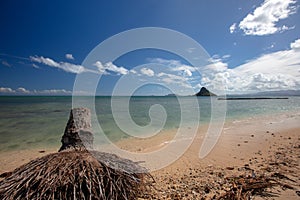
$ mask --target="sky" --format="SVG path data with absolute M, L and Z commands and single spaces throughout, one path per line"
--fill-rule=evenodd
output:
M 1 0 L 0 5 L 0 95 L 71 95 L 73 91 L 75 80 L 80 76 L 87 74 L 100 79 L 96 87 L 96 95 L 111 95 L 117 86 L 124 90 L 132 85 L 125 81 L 131 81 L 140 86 L 134 91 L 125 91 L 141 95 L 164 95 L 169 93 L 190 94 L 197 91 L 204 86 L 217 93 L 224 90 L 227 94 L 234 94 L 281 90 L 300 90 L 300 21 L 299 0 L 228 0 L 224 1 L 210 0 L 189 0 L 185 1 L 167 0 L 88 1 L 84 2 L 67 0 L 63 1 L 57 0 L 46 1 L 30 0 L 23 1 L 13 0 Z M 177 54 L 159 49 L 138 49 L 120 56 L 113 60 L 102 60 L 102 52 L 98 52 L 99 56 L 88 66 L 84 66 L 84 61 L 96 46 L 119 33 L 129 30 L 147 27 L 156 27 L 181 33 L 192 39 L 202 46 L 209 57 L 201 58 L 205 64 L 194 65 L 185 58 Z M 103 52 L 117 52 L 124 43 L 107 47 Z M 188 46 L 181 50 L 191 54 L 197 53 L 194 47 Z M 177 48 L 181 48 L 180 41 L 174 40 L 173 45 Z M 135 44 L 138 40 L 131 40 L 129 44 Z M 196 61 L 201 56 L 193 56 Z M 87 94 L 83 87 L 82 94 Z

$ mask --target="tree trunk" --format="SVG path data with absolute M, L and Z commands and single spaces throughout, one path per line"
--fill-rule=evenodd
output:
M 70 113 L 69 119 L 66 126 L 64 133 L 61 140 L 62 144 L 58 152 L 69 149 L 72 150 L 79 150 L 92 149 L 93 147 L 93 136 L 91 122 L 91 113 L 89 109 L 85 108 L 73 108 Z

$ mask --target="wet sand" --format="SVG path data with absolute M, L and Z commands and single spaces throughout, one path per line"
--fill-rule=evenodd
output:
M 284 189 L 280 187 L 276 187 L 271 190 L 277 194 L 269 199 L 300 199 L 296 192 L 300 190 L 300 113 L 291 113 L 273 116 L 252 118 L 236 121 L 227 122 L 224 126 L 220 139 L 208 156 L 202 159 L 199 158 L 199 150 L 203 141 L 204 135 L 207 130 L 207 126 L 203 126 L 199 129 L 195 138 L 192 144 L 182 157 L 170 165 L 157 171 L 151 172 L 156 182 L 155 187 L 147 198 L 151 199 L 212 199 L 224 193 L 229 186 L 225 179 L 234 176 L 247 176 L 264 174 L 269 175 L 275 172 L 283 174 L 291 180 L 284 180 L 287 184 L 292 185 L 294 189 Z M 0 152 L 0 173 L 10 171 L 35 158 L 57 151 L 54 147 L 53 149 L 38 149 L 4 152 Z M 149 139 L 126 139 L 115 144 L 121 148 L 135 152 L 150 152 L 161 148 L 171 142 L 174 135 L 174 131 L 170 130 Z M 262 197 L 256 197 L 254 199 L 261 199 Z

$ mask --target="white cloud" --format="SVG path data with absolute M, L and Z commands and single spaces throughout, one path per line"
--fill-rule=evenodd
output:
M 3 63 L 1 64 L 7 67 L 11 67 L 11 63 L 10 65 L 7 61 L 4 60 L 0 63 Z
M 159 58 L 149 58 L 148 61 L 152 63 L 156 63 L 169 66 L 172 67 L 176 67 L 180 65 L 182 65 L 180 61 L 178 60 L 170 60 Z
M 53 67 L 59 67 L 59 63 L 58 63 L 53 60 L 49 58 L 46 58 L 42 56 L 41 57 L 35 56 L 30 56 L 31 61 L 37 62 L 40 63 Z
M 182 73 L 180 74 L 186 76 L 191 77 L 196 70 L 196 68 L 191 66 L 185 65 L 180 63 L 178 66 L 175 66 L 171 68 L 171 71 L 180 72 Z
M 194 52 L 196 48 L 190 47 L 192 48 L 188 48 L 187 51 L 189 53 L 193 53 Z
M 128 70 L 127 69 L 123 67 L 119 67 L 115 65 L 111 62 L 109 62 L 105 64 L 106 68 L 106 70 L 108 70 L 114 72 L 118 74 L 124 75 L 128 73 Z
M 135 74 L 137 74 L 136 70 L 132 69 L 131 68 L 130 73 Z
M 99 61 L 98 61 L 93 65 L 97 67 L 98 71 L 102 74 L 108 74 L 106 71 L 105 66 Z
M 253 11 L 253 13 L 249 13 L 238 25 L 241 30 L 247 35 L 266 35 L 273 34 L 277 32 L 281 32 L 295 28 L 285 26 L 287 25 L 277 26 L 277 24 L 280 20 L 285 19 L 296 12 L 296 6 L 293 5 L 297 2 L 294 0 L 265 0 L 262 4 Z M 230 32 L 233 33 L 236 28 L 236 24 L 233 24 L 230 28 Z
M 157 74 L 157 77 L 161 79 L 160 80 L 168 84 L 178 84 L 176 85 L 181 86 L 185 88 L 192 88 L 191 84 L 188 83 L 188 79 L 186 77 L 173 74 L 165 73 L 166 72 L 161 72 Z
M 186 76 L 192 76 L 192 72 L 190 70 L 186 69 L 185 68 L 184 72 Z
M 39 56 L 30 56 L 30 60 L 33 62 L 41 63 L 42 64 L 52 67 L 58 68 L 63 70 L 67 72 L 78 74 L 84 72 L 85 70 L 85 68 L 83 66 L 70 63 L 65 62 L 61 62 L 59 63 L 49 58 L 46 58 L 42 56 L 38 57 Z
M 160 58 L 154 58 L 152 59 L 148 59 L 152 62 L 161 64 L 166 65 L 172 70 L 170 71 L 181 72 L 183 73 L 180 75 L 191 76 L 192 76 L 196 69 L 195 67 L 183 64 L 178 60 L 168 60 Z
M 70 63 L 65 62 L 61 62 L 58 68 L 60 68 L 65 71 L 68 72 L 77 74 L 81 73 L 85 71 L 85 68 L 83 66 Z
M 290 44 L 291 49 L 296 50 L 300 50 L 300 39 L 295 40 L 293 43 Z
M 230 31 L 230 33 L 234 33 L 236 29 L 236 23 L 235 23 L 231 25 L 229 29 Z
M 10 88 L 4 87 L 0 87 L 0 93 L 13 93 L 16 91 Z
M 164 72 L 161 72 L 157 74 L 157 77 L 168 77 L 173 80 L 176 81 L 185 81 L 186 79 L 184 77 L 173 74 L 169 74 Z
M 148 68 L 142 68 L 140 71 L 141 73 L 145 75 L 150 77 L 154 76 L 154 71 Z
M 231 57 L 232 56 L 228 54 L 221 56 L 216 54 L 214 55 L 208 59 L 208 62 L 215 63 L 221 63 L 225 60 Z
M 207 86 L 215 90 L 217 90 L 223 86 L 225 86 L 227 91 L 230 93 L 253 92 L 259 91 L 272 90 L 299 89 L 300 87 L 300 51 L 296 51 L 299 47 L 299 41 L 297 40 L 291 44 L 291 49 L 279 51 L 263 55 L 235 68 L 231 69 L 228 68 L 227 64 L 221 61 L 204 67 L 199 69 L 202 73 L 201 85 Z
M 231 55 L 227 54 L 225 55 L 224 56 L 223 54 L 222 59 L 226 59 L 231 57 Z
M 71 95 L 72 93 L 72 91 L 70 91 L 63 89 L 58 89 L 40 90 L 28 90 L 23 87 L 20 87 L 16 89 L 14 89 L 6 87 L 0 87 L 0 95 L 3 94 L 23 95 Z
M 53 60 L 50 58 L 46 58 L 42 56 L 38 57 L 39 56 L 30 56 L 30 60 L 33 62 L 39 63 L 52 67 L 58 68 L 63 70 L 67 72 L 78 74 L 85 72 L 99 73 L 107 75 L 112 74 L 109 72 L 113 72 L 119 75 L 124 75 L 126 74 L 130 71 L 123 67 L 119 67 L 115 65 L 111 62 L 106 62 L 108 63 L 103 64 L 99 61 L 98 61 L 93 65 L 96 66 L 98 70 L 94 70 L 88 69 L 83 66 L 74 64 L 67 62 L 57 62 Z
M 24 94 L 29 94 L 30 92 L 30 91 L 22 87 L 18 87 L 20 88 L 17 88 L 16 92 Z
M 72 93 L 72 91 L 70 91 L 63 89 L 51 89 L 47 90 L 38 90 L 40 91 L 34 90 L 33 92 L 34 94 L 49 95 L 71 95 Z
M 74 58 L 72 54 L 67 54 L 65 55 L 66 59 L 73 60 L 74 60 Z
M 120 75 L 124 75 L 128 73 L 128 70 L 127 69 L 123 67 L 119 67 L 115 65 L 111 62 L 110 62 L 103 64 L 99 61 L 98 61 L 93 65 L 97 67 L 99 72 L 103 74 L 110 74 L 109 71 L 112 72 L 114 72 Z
M 37 69 L 39 69 L 39 66 L 33 63 L 32 66 Z

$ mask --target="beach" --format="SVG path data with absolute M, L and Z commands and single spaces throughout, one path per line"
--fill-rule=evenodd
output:
M 271 176 L 272 173 L 276 173 L 283 174 L 291 179 L 290 184 L 292 183 L 294 190 L 283 190 L 278 187 L 273 190 L 276 194 L 273 199 L 300 199 L 295 191 L 299 191 L 300 181 L 300 168 L 299 164 L 300 148 L 300 130 L 299 123 L 300 119 L 299 114 L 294 116 L 282 116 L 271 119 L 263 118 L 237 122 L 232 122 L 226 125 L 224 130 L 218 143 L 209 155 L 201 161 L 198 157 L 199 145 L 202 141 L 201 136 L 197 138 L 187 152 L 176 162 L 170 166 L 160 171 L 153 173 L 157 184 L 156 188 L 160 188 L 162 192 L 158 192 L 157 197 L 169 199 L 198 199 L 201 197 L 205 199 L 212 199 L 225 193 L 229 188 L 225 180 L 230 177 L 249 176 L 254 172 L 257 176 L 262 174 Z
M 258 175 L 271 176 L 278 174 L 286 176 L 290 179 L 287 184 L 289 184 L 295 189 L 283 189 L 279 187 L 275 187 L 270 191 L 274 192 L 274 196 L 269 196 L 275 199 L 299 199 L 299 194 L 295 193 L 300 190 L 300 124 L 300 113 L 286 113 L 269 116 L 264 116 L 226 122 L 223 129 L 221 136 L 218 142 L 211 152 L 203 159 L 199 159 L 199 148 L 203 141 L 203 133 L 207 132 L 207 127 L 203 127 L 199 129 L 196 137 L 192 144 L 182 157 L 166 168 L 152 172 L 157 190 L 153 190 L 153 194 L 150 198 L 163 199 L 202 199 L 212 199 L 217 197 L 229 190 L 229 184 L 225 181 L 231 177 Z M 162 136 L 147 141 L 133 140 L 129 142 L 121 142 L 120 146 L 125 149 L 131 149 L 137 152 L 145 152 L 152 151 L 161 146 Z M 164 136 L 166 141 L 171 140 L 170 132 Z M 255 199 L 261 199 L 257 195 Z
M 228 178 L 232 177 L 260 175 L 270 176 L 274 176 L 274 173 L 288 178 L 282 180 L 294 189 L 287 189 L 277 186 L 270 190 L 275 194 L 274 199 L 300 199 L 296 192 L 300 190 L 300 168 L 299 164 L 300 156 L 300 113 L 296 112 L 291 112 L 273 115 L 252 117 L 236 120 L 227 121 L 224 126 L 219 140 L 211 152 L 203 159 L 199 159 L 199 150 L 208 126 L 201 126 L 192 144 L 184 154 L 180 158 L 170 165 L 160 170 L 151 172 L 155 181 L 154 188 L 144 199 L 201 199 L 212 199 L 224 194 L 229 187 Z M 0 153 L 0 173 L 8 172 L 31 160 L 59 150 L 55 148 L 38 148 L 36 149 L 9 151 Z M 130 138 L 119 141 L 115 143 L 119 147 L 133 152 L 142 153 L 154 151 L 171 141 L 174 134 L 174 130 L 168 130 L 163 133 L 148 139 L 136 139 Z M 255 199 L 259 199 L 263 197 L 256 196 Z

